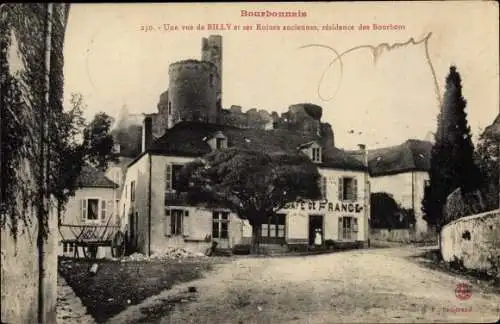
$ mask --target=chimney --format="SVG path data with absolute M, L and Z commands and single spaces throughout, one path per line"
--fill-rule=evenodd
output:
M 149 115 L 145 115 L 143 122 L 142 133 L 142 143 L 141 152 L 144 152 L 149 149 L 152 143 L 152 117 Z

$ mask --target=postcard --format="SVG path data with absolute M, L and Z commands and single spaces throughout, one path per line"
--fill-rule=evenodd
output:
M 2 323 L 368 323 L 497 322 L 500 318 L 500 104 L 498 3 L 493 1 L 349 2 L 1 4 L 1 113 Z

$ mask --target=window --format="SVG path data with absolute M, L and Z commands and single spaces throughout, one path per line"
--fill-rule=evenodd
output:
M 339 220 L 339 239 L 344 240 L 354 240 L 357 238 L 358 226 L 357 222 L 357 218 L 351 217 L 340 217 Z
M 209 82 L 211 87 L 214 87 L 214 78 L 213 74 L 210 74 L 209 78 L 210 78 Z
M 351 200 L 356 200 L 358 199 L 357 194 L 357 179 L 356 179 L 352 177 L 343 177 L 339 178 L 339 197 L 338 197 L 340 201 Z
M 130 194 L 130 198 L 131 202 L 134 202 L 135 200 L 135 181 L 132 181 L 131 184 Z
M 68 243 L 63 243 L 63 253 L 67 253 L 68 251 Z
M 317 147 L 313 147 L 312 150 L 312 161 L 315 162 L 321 162 L 321 148 Z
M 103 220 L 106 219 L 106 202 L 105 200 L 101 200 L 101 207 L 100 211 L 101 217 Z
M 165 173 L 165 191 L 166 193 L 179 188 L 179 181 L 178 176 L 183 166 L 184 165 L 178 164 L 166 164 Z
M 168 115 L 171 115 L 172 113 L 172 106 L 170 100 L 168 103 Z
M 224 138 L 216 138 L 216 149 L 222 149 L 224 146 L 223 147 L 224 143 Z
M 320 184 L 321 196 L 323 200 L 327 199 L 327 178 L 325 177 L 321 177 L 320 180 Z
M 92 199 L 81 199 L 81 220 L 84 222 L 97 222 L 101 219 L 106 219 L 107 213 L 107 202 L 104 200 L 95 199 L 91 198 Z
M 168 224 L 168 228 L 166 234 L 167 236 L 172 235 L 183 235 L 184 216 L 185 217 L 186 217 L 190 214 L 187 210 L 175 209 L 166 209 L 165 211 L 166 215 L 166 219 Z
M 270 217 L 267 223 L 262 224 L 261 231 L 261 236 L 264 238 L 274 238 L 285 239 L 285 232 L 286 214 L 277 214 L 271 217 Z
M 115 173 L 115 181 L 118 186 L 121 186 L 121 174 L 120 170 L 117 170 Z
M 229 212 L 222 212 L 214 211 L 213 214 L 212 233 L 212 237 L 218 239 L 227 239 L 228 237 L 229 214 Z

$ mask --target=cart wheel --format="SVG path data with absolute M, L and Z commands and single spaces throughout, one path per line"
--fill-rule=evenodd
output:
M 124 234 L 120 231 L 118 231 L 113 238 L 112 243 L 111 249 L 112 253 L 112 256 L 116 258 L 119 257 L 123 257 L 125 253 L 125 238 Z

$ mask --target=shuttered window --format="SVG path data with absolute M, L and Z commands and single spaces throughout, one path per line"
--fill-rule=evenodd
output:
M 135 200 L 135 181 L 132 181 L 131 184 L 130 192 L 130 196 L 131 202 L 134 202 Z
M 321 195 L 322 199 L 327 199 L 327 178 L 325 177 L 321 177 L 320 181 L 320 185 Z
M 106 216 L 107 212 L 107 204 L 105 200 L 101 200 L 101 210 L 100 208 L 101 218 L 103 220 L 105 220 L 107 215 Z
M 170 209 L 166 208 L 165 211 L 165 217 L 164 228 L 165 236 L 170 236 L 171 234 L 171 226 L 170 224 L 171 220 L 171 216 Z
M 82 199 L 81 202 L 81 221 L 84 222 L 86 221 L 87 215 L 87 201 L 86 199 Z
M 97 199 L 82 199 L 81 201 L 80 216 L 81 222 L 98 222 L 105 217 L 106 213 L 106 201 Z M 104 209 L 104 217 L 103 214 L 103 207 Z
M 165 166 L 165 190 L 166 192 L 171 190 L 172 188 L 172 165 L 169 163 L 168 162 Z
M 351 200 L 357 200 L 358 198 L 357 191 L 358 193 L 358 188 L 357 179 L 352 177 L 341 177 L 339 178 L 338 189 L 338 198 L 340 201 Z
M 188 210 L 184 210 L 184 216 L 182 222 L 182 235 L 185 236 L 189 236 L 189 212 Z

